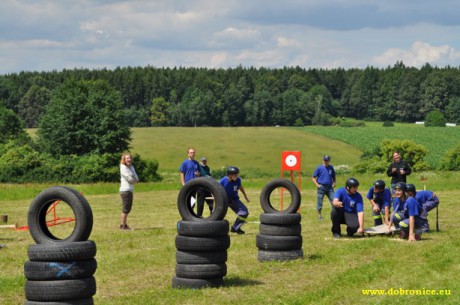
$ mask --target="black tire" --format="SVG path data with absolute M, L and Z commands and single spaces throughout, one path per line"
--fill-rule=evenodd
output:
M 34 301 L 59 301 L 83 299 L 92 297 L 96 292 L 96 283 L 95 278 L 92 276 L 86 278 L 69 280 L 47 281 L 34 281 L 26 280 L 25 287 L 25 295 L 27 300 Z
M 217 264 L 226 263 L 228 256 L 226 251 L 215 252 L 189 251 L 184 251 L 176 250 L 176 263 L 181 264 Z
M 31 261 L 42 261 L 46 262 L 61 261 L 65 261 L 86 260 L 94 258 L 96 254 L 96 244 L 92 241 L 83 241 L 81 242 L 64 242 L 48 244 L 43 244 L 31 245 L 28 249 L 28 256 Z
M 69 242 L 86 241 L 90 236 L 93 224 L 93 217 L 91 207 L 85 198 L 76 191 L 65 187 L 58 187 L 50 187 L 38 194 L 34 199 L 28 211 L 28 224 L 30 233 L 32 237 L 37 244 L 46 243 L 53 243 L 65 241 Z M 53 235 L 48 228 L 46 222 L 46 214 L 50 206 L 57 200 L 61 200 L 61 204 L 65 203 L 69 205 L 74 214 L 75 222 L 75 226 L 71 234 L 66 239 L 60 239 Z
M 94 301 L 92 297 L 91 298 L 87 298 L 78 300 L 73 300 L 58 302 L 47 302 L 31 301 L 27 300 L 25 303 L 25 305 L 94 305 Z
M 302 249 L 298 249 L 296 250 L 278 251 L 262 250 L 258 250 L 258 260 L 261 261 L 285 261 L 299 259 L 303 257 L 303 251 Z
M 183 220 L 190 221 L 210 221 L 223 220 L 228 210 L 228 198 L 224 189 L 218 182 L 210 178 L 202 177 L 198 177 L 187 182 L 182 188 L 179 193 L 177 203 L 179 212 Z M 197 191 L 207 192 L 211 193 L 214 198 L 214 206 L 211 214 L 205 218 L 198 217 L 190 205 L 191 197 Z
M 258 249 L 265 250 L 297 250 L 302 248 L 302 236 L 275 236 L 263 235 L 257 234 L 256 239 L 256 244 Z
M 229 234 L 229 223 L 227 220 L 207 221 L 186 221 L 182 220 L 177 223 L 177 230 L 179 235 L 186 236 L 192 236 L 196 237 L 207 236 L 223 236 Z
M 60 261 L 53 262 L 31 261 L 27 261 L 24 265 L 24 272 L 26 279 L 38 281 L 41 280 L 57 280 L 76 279 L 88 277 L 93 275 L 97 268 L 97 263 L 95 259 L 76 261 Z
M 195 237 L 183 236 L 177 235 L 175 241 L 176 249 L 183 251 L 191 251 L 214 252 L 218 252 L 223 251 L 228 249 L 230 245 L 230 238 L 228 235 L 224 236 L 204 237 Z
M 205 279 L 210 279 L 224 277 L 227 273 L 227 265 L 224 263 L 220 264 L 176 264 L 176 276 L 182 278 Z
M 264 213 L 260 214 L 260 220 L 261 224 L 272 225 L 291 225 L 300 224 L 301 220 L 301 214 L 297 213 L 284 214 L 270 213 Z
M 172 281 L 172 287 L 175 288 L 181 288 L 200 289 L 205 288 L 220 287 L 224 285 L 224 281 L 223 278 L 207 279 L 194 279 L 182 278 L 175 276 L 173 276 Z
M 271 180 L 262 190 L 260 196 L 260 203 L 262 208 L 264 212 L 269 213 L 297 213 L 300 206 L 301 200 L 301 196 L 300 192 L 295 184 L 289 180 L 280 178 Z M 270 198 L 272 192 L 276 189 L 281 187 L 288 190 L 291 196 L 291 201 L 285 209 L 281 210 L 276 209 L 272 204 Z
M 283 236 L 288 236 L 301 235 L 301 224 L 287 225 L 269 225 L 261 223 L 259 227 L 259 230 L 260 234 L 264 235 Z

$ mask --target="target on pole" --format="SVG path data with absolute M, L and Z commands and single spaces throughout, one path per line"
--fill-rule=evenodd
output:
M 301 152 L 299 151 L 283 151 L 282 154 L 282 170 L 291 171 L 300 171 L 301 169 Z

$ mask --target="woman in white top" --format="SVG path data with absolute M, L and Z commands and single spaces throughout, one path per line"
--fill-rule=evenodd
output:
M 120 229 L 125 230 L 132 230 L 126 223 L 127 217 L 131 210 L 133 202 L 134 183 L 138 183 L 139 179 L 134 168 L 132 164 L 132 156 L 128 153 L 122 154 L 120 165 L 120 174 L 121 178 L 120 193 L 122 200 L 122 209 Z

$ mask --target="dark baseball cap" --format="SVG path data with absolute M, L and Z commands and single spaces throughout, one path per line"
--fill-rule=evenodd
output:
M 323 158 L 324 161 L 330 161 L 330 156 L 328 155 L 324 155 Z

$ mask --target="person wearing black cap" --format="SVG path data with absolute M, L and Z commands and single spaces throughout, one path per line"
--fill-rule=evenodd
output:
M 322 213 L 323 199 L 325 195 L 327 196 L 331 204 L 332 204 L 334 197 L 334 189 L 336 182 L 336 174 L 334 169 L 332 165 L 330 165 L 330 155 L 323 155 L 323 164 L 319 165 L 315 170 L 312 176 L 312 180 L 317 188 L 317 202 L 316 207 L 319 221 L 323 220 Z

